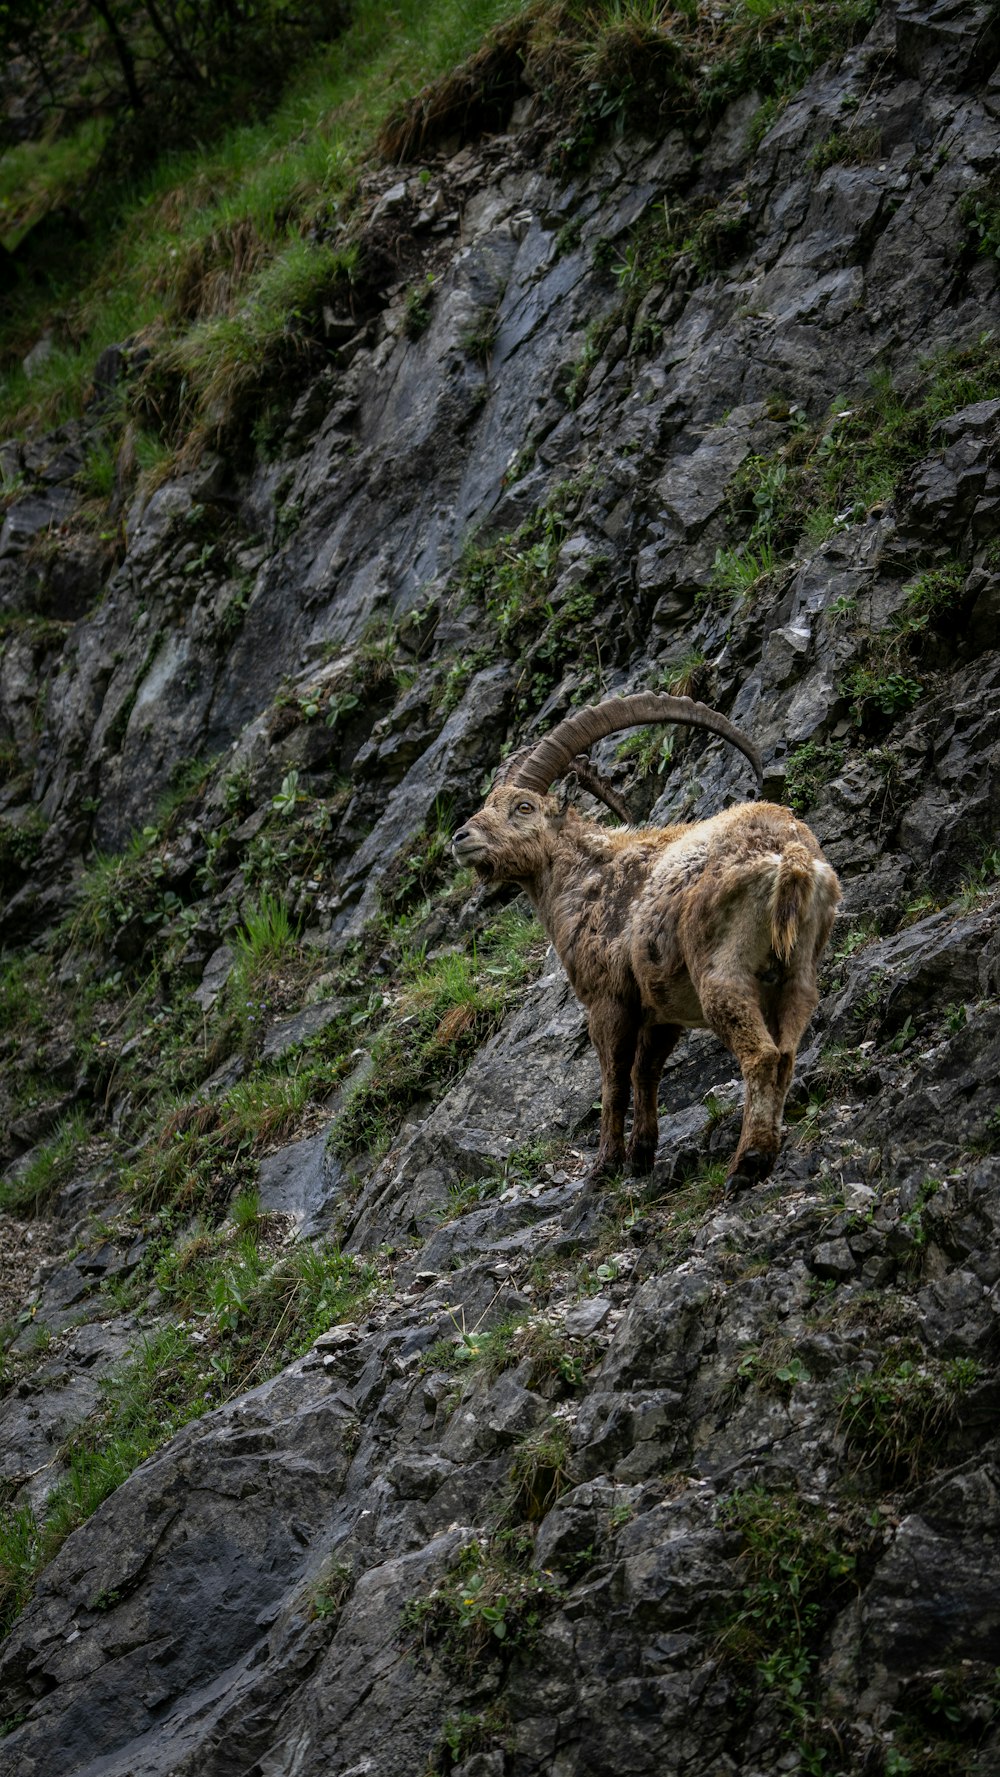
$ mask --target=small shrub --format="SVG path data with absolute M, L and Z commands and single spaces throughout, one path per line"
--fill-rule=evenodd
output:
M 710 583 L 710 590 L 731 598 L 750 594 L 775 571 L 778 564 L 774 548 L 764 539 L 754 546 L 744 544 L 731 548 L 721 548 L 716 551 Z
M 539 1522 L 568 1487 L 570 1445 L 568 1428 L 563 1421 L 551 1420 L 548 1424 L 529 1434 L 517 1448 L 508 1478 L 508 1496 L 503 1517 L 512 1523 Z
M 845 677 L 843 688 L 851 703 L 851 714 L 858 727 L 865 729 L 871 725 L 874 711 L 891 721 L 913 708 L 923 694 L 923 682 L 902 671 L 874 664 L 864 664 L 853 668 Z
M 415 341 L 427 328 L 431 322 L 435 280 L 429 272 L 422 283 L 411 287 L 407 293 L 404 308 L 403 330 L 407 338 Z
M 833 165 L 858 166 L 878 161 L 882 154 L 882 132 L 878 125 L 861 127 L 853 126 L 833 132 L 816 145 L 809 155 L 809 165 L 818 173 Z
M 446 1671 L 466 1682 L 492 1654 L 506 1665 L 516 1656 L 530 1653 L 545 1613 L 558 1598 L 558 1587 L 545 1576 L 522 1565 L 531 1545 L 502 1534 L 489 1540 L 475 1540 L 466 1546 L 454 1571 L 425 1597 L 413 1600 L 402 1609 L 401 1622 L 402 1633 L 425 1648 L 433 1648 Z
M 831 1514 L 789 1492 L 768 1492 L 761 1486 L 733 1495 L 720 1509 L 720 1525 L 738 1535 L 742 1588 L 738 1604 L 720 1625 L 719 1648 L 722 1658 L 736 1667 L 776 1714 L 783 1736 L 799 1753 L 804 1771 L 825 1770 L 829 1747 L 817 1704 L 816 1668 L 826 1629 L 854 1589 L 856 1572 L 873 1539 L 871 1529 Z

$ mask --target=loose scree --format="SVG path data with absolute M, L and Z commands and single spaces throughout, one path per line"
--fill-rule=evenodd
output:
M 568 769 L 621 816 L 625 806 L 580 754 L 602 736 L 642 723 L 668 721 L 709 729 L 737 747 L 752 762 L 760 787 L 762 764 L 753 744 L 717 712 L 686 698 L 643 694 L 607 700 L 564 719 L 544 740 L 510 759 L 483 806 L 454 836 L 454 854 L 489 883 L 514 882 L 525 890 L 587 1012 L 602 1075 L 600 1142 L 590 1181 L 605 1177 L 628 1161 L 639 1174 L 652 1168 L 658 1136 L 657 1090 L 665 1062 L 685 1028 L 710 1028 L 737 1059 L 746 1087 L 740 1140 L 729 1167 L 729 1189 L 740 1190 L 769 1174 L 780 1148 L 782 1114 L 799 1042 L 818 1001 L 817 969 L 840 899 L 839 883 L 811 831 L 788 808 L 756 801 L 739 804 L 707 820 L 658 828 L 607 829 L 546 793 Z M 633 1129 L 626 1148 L 624 1128 L 631 1087 Z

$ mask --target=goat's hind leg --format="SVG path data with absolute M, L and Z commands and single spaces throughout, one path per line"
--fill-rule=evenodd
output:
M 683 1026 L 670 1024 L 643 1025 L 639 1032 L 632 1071 L 633 1125 L 627 1149 L 627 1159 L 636 1175 L 648 1174 L 652 1169 L 656 1153 L 658 1126 L 657 1091 L 665 1062 L 682 1034 Z
M 738 1190 L 765 1178 L 772 1170 L 780 1145 L 781 1112 L 790 1079 L 795 1050 L 784 1055 L 765 1024 L 755 980 L 750 979 L 740 982 L 705 982 L 699 992 L 706 1022 L 738 1061 L 745 1084 L 744 1114 L 738 1148 L 730 1165 L 727 1183 L 729 1190 Z

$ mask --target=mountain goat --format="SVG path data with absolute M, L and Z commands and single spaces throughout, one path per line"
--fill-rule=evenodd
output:
M 658 828 L 607 829 L 546 794 L 554 780 L 569 769 L 620 814 L 624 807 L 579 753 L 604 736 L 637 724 L 666 721 L 705 728 L 726 738 L 752 761 L 760 788 L 763 767 L 753 745 L 719 714 L 687 698 L 641 694 L 612 699 L 574 713 L 535 746 L 509 760 L 483 806 L 453 837 L 454 856 L 488 882 L 514 882 L 525 890 L 558 953 L 577 997 L 588 1010 L 590 1036 L 600 1060 L 602 1083 L 600 1142 L 590 1181 L 617 1170 L 627 1159 L 638 1174 L 651 1170 L 658 1140 L 657 1091 L 665 1061 L 685 1028 L 710 1028 L 737 1059 L 746 1086 L 740 1142 L 729 1168 L 729 1188 L 736 1191 L 767 1176 L 779 1151 L 782 1114 L 799 1042 L 818 1001 L 817 964 L 830 933 L 841 889 L 812 832 L 787 808 L 757 801 L 737 805 L 707 820 Z M 623 1132 L 631 1082 L 634 1105 L 631 1137 L 626 1149 Z

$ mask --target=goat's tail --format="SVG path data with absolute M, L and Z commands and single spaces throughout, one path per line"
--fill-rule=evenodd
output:
M 771 943 L 775 954 L 782 962 L 789 962 L 798 940 L 800 927 L 809 910 L 816 887 L 816 861 L 802 844 L 793 841 L 781 853 L 773 885 L 770 908 L 771 920 Z

